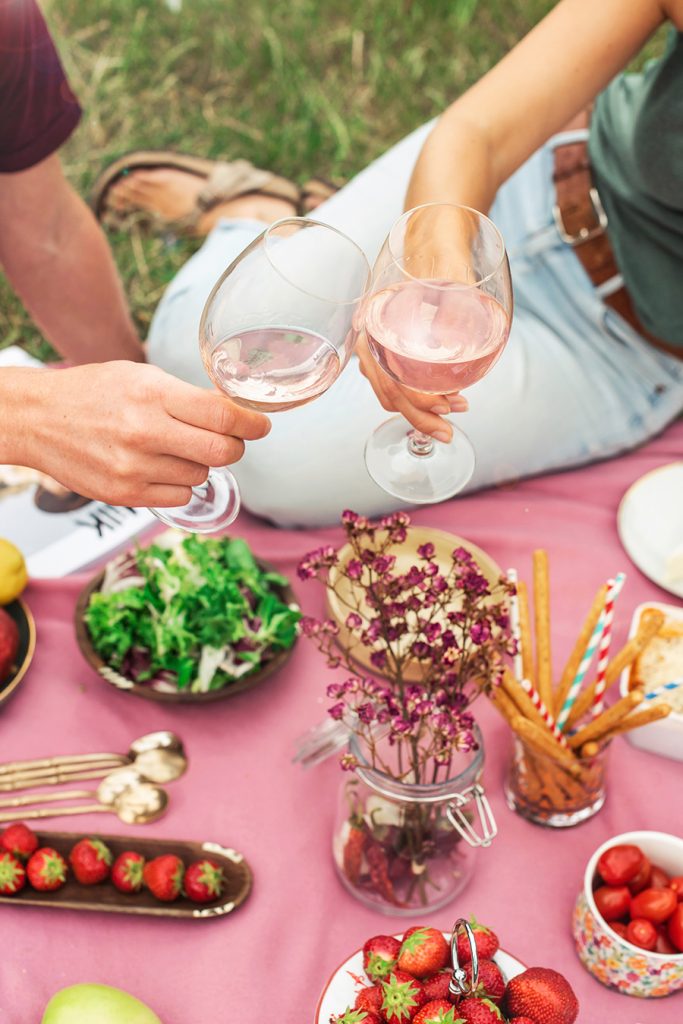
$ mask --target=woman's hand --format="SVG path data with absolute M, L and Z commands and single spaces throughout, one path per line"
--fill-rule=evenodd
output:
M 383 408 L 390 412 L 397 412 L 404 416 L 415 428 L 442 442 L 450 442 L 452 435 L 452 426 L 442 417 L 454 412 L 465 412 L 469 406 L 466 398 L 456 392 L 443 395 L 427 394 L 405 387 L 397 383 L 382 370 L 369 351 L 365 334 L 361 332 L 357 341 L 355 350 L 359 358 L 361 371 L 370 383 Z
M 187 504 L 191 488 L 205 481 L 209 468 L 235 463 L 244 453 L 244 440 L 262 439 L 271 429 L 266 416 L 240 407 L 215 392 L 190 385 L 151 365 L 116 361 L 58 370 L 8 369 L 0 372 L 0 402 L 8 412 L 9 433 L 0 442 L 0 461 L 26 465 L 44 471 L 74 492 L 116 505 L 172 507 Z

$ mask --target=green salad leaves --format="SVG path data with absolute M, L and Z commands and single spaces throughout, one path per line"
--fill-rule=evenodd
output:
M 109 564 L 101 590 L 92 594 L 84 617 L 95 649 L 107 664 L 137 683 L 147 683 L 158 690 L 202 692 L 223 688 L 245 675 L 255 673 L 279 652 L 293 647 L 301 611 L 283 601 L 277 590 L 289 584 L 285 577 L 261 568 L 244 540 L 226 538 L 210 539 L 174 534 L 161 536 L 160 542 Z

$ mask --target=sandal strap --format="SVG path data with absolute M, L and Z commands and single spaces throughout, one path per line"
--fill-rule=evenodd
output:
M 292 183 L 268 171 L 256 168 L 247 160 L 239 159 L 231 162 L 220 161 L 215 164 L 197 196 L 196 205 L 199 211 L 205 212 L 219 203 L 228 201 L 242 195 L 253 192 L 265 193 L 297 203 L 299 198 L 299 189 Z

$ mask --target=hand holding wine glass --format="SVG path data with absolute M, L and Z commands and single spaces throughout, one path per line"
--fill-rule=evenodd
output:
M 432 203 L 407 212 L 395 223 L 375 263 L 371 288 L 363 306 L 363 323 L 369 349 L 382 371 L 398 385 L 416 392 L 416 401 L 407 403 L 408 411 L 423 409 L 426 422 L 434 422 L 434 414 L 427 421 L 429 396 L 434 396 L 432 411 L 443 408 L 447 395 L 453 409 L 459 408 L 454 393 L 480 380 L 493 366 L 503 351 L 509 333 L 512 311 L 512 288 L 503 239 L 490 220 L 476 211 L 450 204 Z M 464 432 L 454 427 L 451 443 L 441 443 L 419 429 L 412 430 L 402 417 L 395 417 L 379 426 L 366 445 L 366 462 L 371 476 L 389 493 L 415 503 L 440 501 L 458 492 L 470 480 L 474 467 L 474 451 Z
M 288 410 L 308 402 L 323 394 L 338 377 L 351 355 L 356 335 L 354 318 L 369 281 L 370 268 L 361 249 L 337 229 L 306 218 L 289 218 L 273 223 L 233 261 L 211 291 L 202 314 L 199 331 L 200 350 L 207 373 L 218 389 L 241 407 L 267 413 Z M 211 471 L 205 484 L 194 488 L 191 501 L 181 509 L 152 509 L 163 522 L 194 532 L 212 533 L 231 523 L 239 513 L 240 501 L 236 479 L 226 468 Z

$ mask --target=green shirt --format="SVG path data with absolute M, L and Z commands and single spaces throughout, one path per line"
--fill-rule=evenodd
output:
M 614 79 L 597 100 L 591 120 L 589 151 L 596 185 L 608 218 L 608 233 L 620 271 L 643 325 L 654 335 L 674 345 L 683 347 L 683 33 L 672 31 L 663 59 L 650 63 L 642 74 L 624 74 Z

